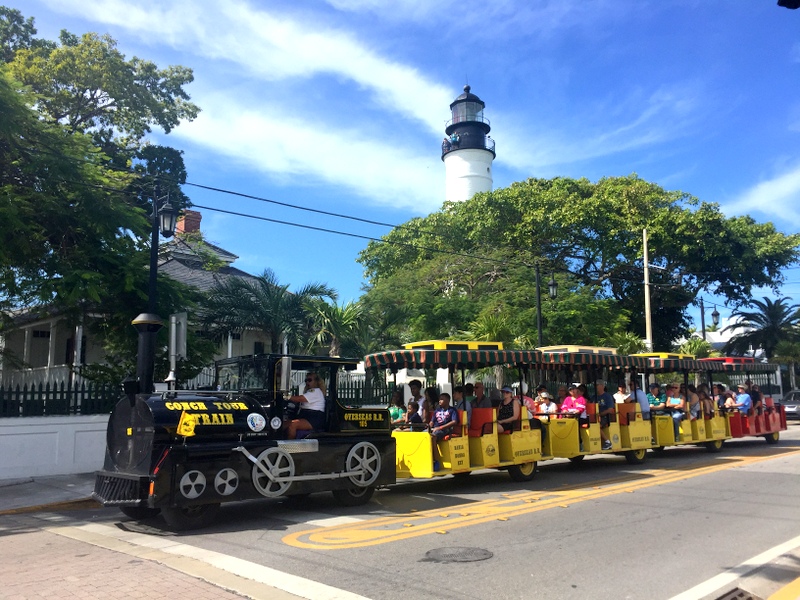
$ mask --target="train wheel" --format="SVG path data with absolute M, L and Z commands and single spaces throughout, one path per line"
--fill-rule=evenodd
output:
M 359 471 L 360 474 L 349 477 L 353 484 L 362 487 L 366 487 L 373 483 L 380 476 L 381 462 L 381 455 L 377 448 L 370 442 L 360 442 L 352 447 L 348 454 L 345 464 L 347 472 Z
M 133 506 L 129 507 L 120 507 L 121 512 L 128 517 L 135 520 L 145 520 L 157 516 L 162 510 L 158 508 L 152 508 L 141 506 Z
M 638 449 L 634 450 L 626 451 L 624 455 L 625 455 L 626 461 L 630 464 L 641 464 L 645 462 L 647 454 L 646 449 Z
M 219 511 L 220 503 L 207 504 L 182 507 L 165 507 L 161 510 L 164 519 L 169 527 L 175 531 L 185 531 L 205 527 L 211 524 Z
M 725 440 L 713 440 L 705 443 L 705 447 L 708 452 L 716 453 L 721 451 Z
M 765 436 L 765 439 L 768 444 L 775 444 L 779 441 L 780 437 L 780 436 L 779 432 L 774 432 Z
M 537 465 L 536 461 L 531 461 L 533 462 L 524 463 L 517 465 L 512 465 L 508 467 L 508 472 L 513 481 L 524 482 L 534 479 Z
M 281 449 L 274 446 L 263 451 L 257 458 L 257 463 L 252 466 L 252 481 L 257 491 L 263 496 L 272 498 L 282 496 L 291 485 L 291 481 L 274 481 L 263 471 L 262 466 L 274 478 L 293 478 L 295 471 L 295 466 L 292 455 Z
M 343 489 L 337 489 L 332 491 L 333 495 L 337 502 L 343 506 L 351 507 L 356 506 L 360 506 L 367 503 L 371 498 L 375 490 L 375 487 L 354 487 L 356 486 Z
M 570 457 L 569 460 L 573 463 L 577 464 L 584 460 L 585 456 L 581 454 L 573 457 Z

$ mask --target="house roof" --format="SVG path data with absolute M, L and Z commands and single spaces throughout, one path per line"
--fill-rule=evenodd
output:
M 176 258 L 170 258 L 159 265 L 159 271 L 167 275 L 178 282 L 183 283 L 205 293 L 217 284 L 231 277 L 254 280 L 255 277 L 235 267 L 229 266 L 222 267 L 217 270 L 207 270 L 202 268 L 202 263 L 196 260 L 184 260 Z

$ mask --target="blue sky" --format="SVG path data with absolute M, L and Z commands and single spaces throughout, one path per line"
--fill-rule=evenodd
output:
M 196 81 L 186 88 L 203 113 L 166 136 L 154 133 L 154 141 L 184 149 L 189 181 L 279 201 L 394 224 L 437 210 L 444 199 L 444 168 L 439 152 L 450 103 L 468 82 L 485 102 L 498 152 L 493 168 L 495 189 L 529 177 L 599 177 L 631 174 L 721 205 L 727 215 L 749 214 L 788 233 L 800 231 L 800 12 L 777 7 L 775 1 L 671 0 L 482 0 L 395 0 L 241 1 L 4 0 L 35 20 L 40 37 L 55 39 L 59 31 L 110 33 L 124 54 L 193 68 Z M 388 229 L 187 187 L 184 191 L 199 205 L 298 223 L 299 228 L 202 210 L 205 237 L 239 256 L 236 266 L 256 274 L 269 267 L 293 287 L 320 280 L 338 288 L 342 302 L 359 297 L 363 270 L 354 260 L 367 241 L 310 230 L 308 225 L 380 238 Z M 800 299 L 800 268 L 789 269 L 783 294 Z

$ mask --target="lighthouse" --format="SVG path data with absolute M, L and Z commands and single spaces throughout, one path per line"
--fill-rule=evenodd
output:
M 450 104 L 451 118 L 447 123 L 442 148 L 442 160 L 445 164 L 446 180 L 446 201 L 466 201 L 479 192 L 488 192 L 492 190 L 492 163 L 495 157 L 495 141 L 488 135 L 491 129 L 489 120 L 484 115 L 485 103 L 477 96 L 471 93 L 470 85 L 465 85 L 463 93 Z

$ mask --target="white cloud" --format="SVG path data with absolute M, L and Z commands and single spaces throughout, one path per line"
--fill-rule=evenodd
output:
M 416 156 L 401 147 L 385 143 L 380 138 L 365 132 L 319 129 L 311 122 L 271 111 L 267 114 L 227 97 L 208 96 L 204 100 L 205 110 L 195 122 L 183 126 L 171 134 L 234 159 L 274 178 L 302 184 L 323 182 L 345 188 L 375 204 L 407 208 L 424 214 L 439 207 L 443 197 L 443 170 L 438 157 L 427 154 Z
M 783 224 L 790 224 L 796 228 L 800 226 L 800 164 L 792 169 L 769 180 L 760 182 L 729 202 L 722 204 L 721 208 L 727 215 L 740 215 L 754 213 L 761 213 Z

